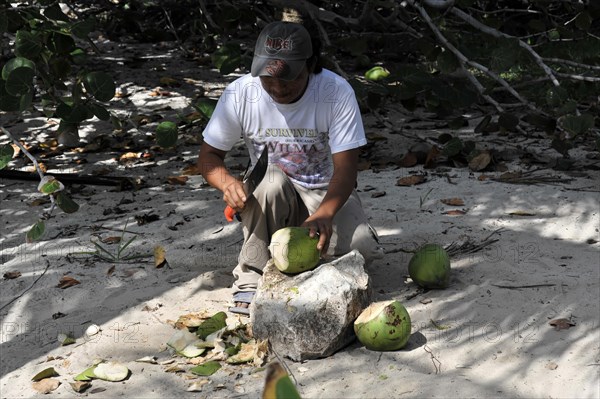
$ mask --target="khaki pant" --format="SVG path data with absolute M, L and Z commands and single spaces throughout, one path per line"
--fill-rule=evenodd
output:
M 240 252 L 237 265 L 233 271 L 235 279 L 234 291 L 252 291 L 256 289 L 263 269 L 270 257 L 268 247 L 272 234 L 280 228 L 291 226 L 298 226 L 317 209 L 326 193 L 326 189 L 308 189 L 293 183 L 277 165 L 269 165 L 264 178 L 247 202 L 244 210 L 241 214 L 244 238 L 244 243 Z M 338 212 L 334 218 L 333 232 L 327 254 L 335 256 L 343 255 L 356 248 L 362 254 L 368 264 L 373 260 L 383 257 L 383 250 L 379 247 L 376 234 L 368 222 L 357 193 L 353 191 L 346 203 Z

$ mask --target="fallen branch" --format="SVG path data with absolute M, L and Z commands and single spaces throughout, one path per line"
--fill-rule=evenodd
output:
M 554 284 L 549 283 L 550 284 L 540 284 L 520 285 L 511 285 L 491 284 L 491 285 L 495 287 L 509 289 L 517 289 L 528 288 L 549 287 L 557 286 Z
M 14 302 L 19 299 L 30 290 L 31 290 L 36 283 L 44 276 L 49 268 L 50 264 L 50 263 L 46 258 L 46 266 L 44 270 L 40 276 L 32 283 L 30 287 L 23 291 L 23 292 L 1 307 L 0 306 L 0 311 L 4 310 L 4 308 L 5 308 Z
M 132 188 L 135 186 L 131 179 L 126 177 L 97 176 L 87 175 L 80 175 L 72 173 L 46 173 L 45 175 L 54 177 L 64 184 L 100 185 L 103 186 L 117 186 L 123 190 Z M 6 179 L 23 180 L 27 181 L 38 180 L 38 178 L 34 173 L 22 171 L 8 170 L 0 170 L 0 178 Z
M 470 254 L 478 252 L 487 247 L 499 241 L 499 239 L 492 239 L 491 237 L 496 234 L 499 234 L 504 228 L 500 228 L 495 230 L 489 235 L 485 238 L 479 243 L 474 243 L 468 240 L 462 243 L 458 243 L 454 242 L 448 245 L 445 249 L 449 256 L 453 257 L 461 255 Z
M 2 127 L 0 127 L 0 131 L 7 135 L 31 161 L 32 162 L 41 182 L 44 178 L 45 174 L 41 168 L 36 158 L 26 149 L 24 145 L 13 136 L 9 131 Z M 56 206 L 56 201 L 53 195 L 49 196 L 51 202 L 51 206 L 49 212 L 47 212 L 47 217 L 51 216 Z M 38 178 L 34 176 L 32 180 L 38 180 Z

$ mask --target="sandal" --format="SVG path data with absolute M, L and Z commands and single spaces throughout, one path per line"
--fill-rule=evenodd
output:
M 243 307 L 237 306 L 229 307 L 228 312 L 235 313 L 248 316 L 250 315 L 249 307 L 254 297 L 255 293 L 254 291 L 241 291 L 237 292 L 233 295 L 233 300 L 234 304 L 237 303 L 244 303 L 248 304 L 248 307 Z

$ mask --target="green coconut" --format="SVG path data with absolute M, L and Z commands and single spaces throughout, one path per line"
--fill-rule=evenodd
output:
M 424 288 L 431 289 L 442 289 L 448 287 L 450 279 L 450 259 L 443 247 L 437 244 L 426 244 L 417 250 L 410 260 L 408 268 L 409 274 L 412 280 L 418 285 Z
M 285 273 L 295 274 L 313 269 L 318 264 L 320 257 L 320 252 L 317 248 L 318 241 L 318 237 L 309 237 L 309 228 L 299 227 L 286 227 L 277 231 L 272 235 L 269 249 L 275 266 L 281 271 Z
M 411 319 L 406 309 L 399 301 L 393 300 L 378 302 L 373 303 L 364 310 L 354 322 L 354 330 L 357 337 L 362 344 L 368 349 L 378 351 L 391 351 L 398 350 L 404 347 L 410 338 L 411 332 Z

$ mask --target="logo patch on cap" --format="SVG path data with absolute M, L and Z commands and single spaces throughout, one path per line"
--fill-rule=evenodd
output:
M 269 62 L 265 68 L 265 71 L 268 73 L 273 77 L 277 78 L 283 76 L 288 72 L 289 68 L 288 64 L 284 61 L 279 59 L 275 59 L 270 61 Z
M 293 47 L 293 42 L 290 38 L 286 38 L 274 37 L 267 36 L 265 43 L 265 51 L 271 55 L 279 53 L 281 51 L 291 51 Z

